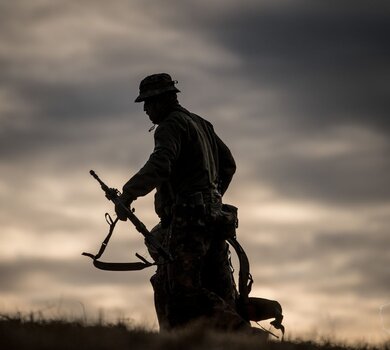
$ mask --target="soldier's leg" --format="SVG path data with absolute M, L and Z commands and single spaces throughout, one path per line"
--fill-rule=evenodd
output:
M 172 234 L 170 244 L 170 252 L 175 256 L 175 261 L 169 264 L 168 271 L 169 288 L 168 319 L 172 327 L 176 327 L 184 325 L 189 322 L 201 318 L 208 318 L 208 324 L 218 328 L 233 329 L 238 329 L 248 325 L 220 296 L 203 287 L 201 275 L 205 265 L 207 252 L 210 248 L 212 238 L 209 233 L 203 227 L 192 227 L 188 226 L 184 228 L 172 228 Z
M 168 299 L 167 290 L 167 283 L 166 270 L 164 266 L 159 266 L 155 274 L 151 278 L 151 283 L 153 287 L 154 293 L 154 303 L 158 321 L 159 323 L 160 331 L 169 330 L 170 328 L 169 323 L 167 317 L 167 297 Z
M 169 323 L 167 317 L 167 313 L 166 309 L 167 305 L 167 270 L 166 265 L 158 265 L 156 273 L 151 277 L 150 281 L 152 285 L 154 292 L 154 303 L 160 329 L 160 331 L 167 330 L 170 328 Z M 165 247 L 167 247 L 168 233 L 168 227 L 163 227 L 160 223 L 151 230 L 151 234 Z M 158 262 L 160 257 L 158 251 L 145 240 L 145 243 L 148 249 L 150 254 L 154 261 Z
M 222 239 L 213 239 L 205 258 L 205 264 L 202 273 L 202 280 L 205 287 L 219 296 L 234 309 L 236 308 L 236 303 L 238 295 L 230 263 L 230 253 L 228 244 Z
M 173 227 L 169 244 L 169 249 L 175 260 L 169 264 L 168 269 L 169 298 L 168 309 L 168 318 L 173 327 L 182 325 L 207 313 L 207 298 L 202 298 L 200 273 L 203 258 L 207 250 L 207 246 L 201 236 L 203 233 L 187 226 L 185 229 L 181 228 Z

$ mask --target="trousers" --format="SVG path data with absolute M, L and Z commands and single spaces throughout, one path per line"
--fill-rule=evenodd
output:
M 158 266 L 156 273 L 151 280 L 155 294 L 155 306 L 161 330 L 177 328 L 184 326 L 191 322 L 203 320 L 210 326 L 218 329 L 229 330 L 245 328 L 250 325 L 236 312 L 236 301 L 238 295 L 229 261 L 229 249 L 228 245 L 215 229 L 206 225 L 200 225 L 188 223 L 182 220 L 171 222 L 165 244 L 174 257 L 173 262 Z

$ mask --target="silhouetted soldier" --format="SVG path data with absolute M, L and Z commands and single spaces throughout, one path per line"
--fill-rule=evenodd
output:
M 161 328 L 172 328 L 184 325 L 190 321 L 206 318 L 211 326 L 226 329 L 246 329 L 250 325 L 235 312 L 236 291 L 228 259 L 228 246 L 223 235 L 217 224 L 221 215 L 222 196 L 228 188 L 236 168 L 235 162 L 229 149 L 216 134 L 211 123 L 190 112 L 178 104 L 176 82 L 166 73 L 151 75 L 142 80 L 139 87 L 140 93 L 134 102 L 144 102 L 144 110 L 154 124 L 158 125 L 154 134 L 155 147 L 147 163 L 123 187 L 121 199 L 126 205 L 156 189 L 155 202 L 155 210 L 162 222 L 154 231 L 156 235 L 161 234 L 170 252 L 174 258 L 174 262 L 159 267 L 157 273 L 152 279 L 155 295 L 156 308 Z M 126 220 L 122 207 L 116 206 L 118 218 Z

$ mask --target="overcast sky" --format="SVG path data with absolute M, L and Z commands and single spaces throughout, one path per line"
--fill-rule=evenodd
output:
M 182 105 L 212 122 L 217 132 L 230 147 L 236 159 L 238 171 L 224 201 L 238 205 L 240 217 L 239 239 L 249 256 L 255 281 L 252 295 L 279 300 L 284 309 L 287 330 L 291 336 L 331 334 L 341 339 L 378 341 L 388 339 L 390 330 L 390 306 L 382 308 L 383 325 L 378 310 L 390 302 L 390 188 L 389 184 L 390 162 L 390 48 L 388 34 L 390 27 L 390 4 L 386 1 L 269 1 L 125 1 L 19 1 L 0 2 L 0 193 L 1 197 L 0 290 L 0 312 L 41 311 L 47 316 L 64 315 L 94 319 L 102 309 L 106 318 L 124 317 L 156 328 L 150 279 L 154 271 L 121 273 L 97 271 L 81 251 L 96 252 L 108 229 L 103 214 L 114 210 L 88 172 L 92 168 L 110 185 L 120 188 L 145 162 L 153 147 L 153 134 L 148 132 L 150 124 L 141 104 L 134 103 L 140 79 L 152 73 L 169 72 L 177 81 Z M 139 234 L 127 224 L 121 223 L 107 251 L 106 260 L 131 261 L 135 252 L 147 254 Z M 133 203 L 138 215 L 150 229 L 156 222 L 152 194 Z

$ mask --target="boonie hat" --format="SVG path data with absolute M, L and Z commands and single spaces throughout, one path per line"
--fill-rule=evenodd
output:
M 169 91 L 180 92 L 175 86 L 177 83 L 177 81 L 172 79 L 170 75 L 166 73 L 159 73 L 148 76 L 141 81 L 139 88 L 139 96 L 135 100 L 135 102 L 141 102 L 150 97 L 156 96 Z

